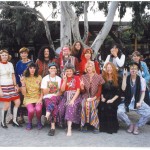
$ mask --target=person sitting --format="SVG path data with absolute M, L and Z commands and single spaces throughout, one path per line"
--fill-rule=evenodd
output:
M 26 128 L 27 130 L 31 130 L 33 126 L 32 125 L 32 121 L 35 111 L 37 118 L 37 127 L 39 130 L 43 127 L 41 123 L 42 107 L 42 96 L 43 96 L 40 89 L 42 78 L 39 74 L 38 76 L 38 70 L 37 65 L 32 62 L 32 63 L 29 64 L 27 69 L 24 72 L 24 76 L 20 75 L 20 80 L 22 87 L 21 86 L 21 91 L 24 96 L 24 100 L 23 103 L 26 107 L 28 112 L 28 122 Z
M 122 89 L 124 92 L 125 90 L 125 99 L 118 107 L 117 116 L 118 114 L 118 119 L 126 123 L 126 124 L 129 128 L 127 130 L 128 133 L 132 133 L 136 135 L 139 134 L 139 127 L 141 127 L 145 125 L 150 119 L 150 108 L 144 101 L 146 87 L 146 83 L 145 79 L 137 75 L 139 68 L 139 64 L 135 62 L 131 62 L 129 66 L 130 73 L 127 77 L 127 70 L 124 70 L 123 76 Z M 129 110 L 134 111 L 138 114 L 140 115 L 140 117 L 139 121 L 135 124 L 133 124 L 126 113 L 127 112 L 129 112 Z

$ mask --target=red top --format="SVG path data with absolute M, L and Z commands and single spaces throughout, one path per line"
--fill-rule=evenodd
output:
M 83 73 L 85 72 L 85 64 L 87 63 L 87 59 L 85 58 L 85 54 L 83 50 L 81 57 L 81 61 L 79 65 L 79 70 L 80 76 L 84 74 Z M 97 74 L 100 74 L 100 69 L 98 61 L 94 61 L 95 65 L 95 69 Z
M 65 89 L 65 91 L 74 90 L 80 89 L 80 80 L 79 76 L 74 76 L 72 77 L 67 77 L 67 83 Z M 62 79 L 61 84 L 62 86 L 63 81 Z

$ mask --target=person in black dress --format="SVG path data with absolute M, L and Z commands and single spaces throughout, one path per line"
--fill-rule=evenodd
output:
M 119 129 L 119 125 L 117 117 L 117 109 L 120 99 L 120 89 L 118 81 L 119 81 L 118 76 L 117 70 L 114 64 L 110 62 L 108 62 L 105 66 L 105 71 L 102 72 L 103 80 L 104 78 L 105 82 L 102 86 L 102 90 L 101 99 L 99 107 L 99 113 L 100 129 L 101 132 L 106 132 L 111 134 L 113 133 L 117 133 L 118 129 Z

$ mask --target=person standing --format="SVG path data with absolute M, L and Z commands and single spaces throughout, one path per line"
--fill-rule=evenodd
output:
M 76 43 L 75 41 L 71 49 L 71 55 L 77 58 L 79 63 L 81 62 L 81 56 L 84 49 L 84 48 L 81 42 L 80 41 L 76 41 Z
M 24 123 L 24 119 L 23 117 L 24 113 L 24 109 L 23 102 L 24 97 L 21 92 L 21 86 L 20 77 L 18 76 L 23 75 L 23 73 L 28 66 L 28 64 L 32 62 L 28 57 L 29 53 L 29 49 L 25 47 L 22 47 L 19 51 L 20 55 L 20 59 L 16 64 L 15 70 L 16 82 L 19 88 L 19 92 L 20 98 L 21 103 L 19 108 L 18 111 L 18 116 L 20 117 L 18 121 L 20 122 L 18 123 Z M 12 104 L 11 102 L 11 112 L 13 115 L 13 111 L 12 111 L 14 106 L 13 102 Z
M 112 46 L 112 50 L 111 48 L 110 53 L 107 57 L 104 63 L 104 67 L 106 63 L 111 62 L 115 65 L 117 70 L 118 70 L 119 75 L 122 77 L 124 62 L 125 64 L 125 56 L 119 48 L 118 44 L 113 44 Z
M 81 130 L 82 132 L 86 132 L 87 130 L 87 123 L 93 126 L 94 128 L 93 133 L 98 133 L 99 131 L 99 120 L 97 112 L 97 108 L 100 100 L 102 84 L 104 83 L 102 76 L 97 74 L 95 69 L 95 65 L 93 61 L 88 61 L 86 65 L 85 66 L 86 74 L 82 76 L 81 77 L 80 88 L 81 86 L 82 99 L 83 97 L 82 104 L 81 121 Z
M 36 64 L 37 64 L 39 69 L 38 71 L 39 75 L 41 75 L 43 77 L 49 74 L 48 69 L 48 64 L 52 62 L 58 63 L 57 59 L 55 58 L 55 54 L 53 49 L 48 46 L 43 46 L 40 50 L 38 54 L 38 59 L 36 60 Z
M 18 87 L 16 83 L 16 80 L 13 66 L 11 62 L 8 61 L 12 58 L 11 57 L 6 49 L 0 51 L 0 102 L 4 102 L 4 105 L 2 109 L 2 117 L 1 126 L 4 128 L 8 128 L 6 124 L 6 118 L 7 112 L 10 106 L 10 102 L 13 101 L 15 105 L 13 109 L 13 118 L 12 125 L 17 127 L 21 127 L 21 126 L 17 121 L 17 114 L 18 108 L 20 104 L 20 98 L 18 92 Z
M 93 53 L 91 48 L 87 48 L 83 50 L 81 57 L 81 61 L 79 65 L 80 70 L 79 68 L 80 75 L 83 75 L 85 72 L 85 66 L 87 62 L 92 60 L 92 53 Z M 100 71 L 99 62 L 95 60 L 94 63 L 97 75 L 98 74 L 100 74 Z
M 34 112 L 36 112 L 37 120 L 37 127 L 39 130 L 42 129 L 41 119 L 42 111 L 42 93 L 40 89 L 42 79 L 40 75 L 38 75 L 38 70 L 37 65 L 32 62 L 32 63 L 29 64 L 27 69 L 24 72 L 24 76 L 20 75 L 20 81 L 22 86 L 21 87 L 21 91 L 24 96 L 24 100 L 23 103 L 26 107 L 28 112 L 28 123 L 26 127 L 27 130 L 31 130 L 32 128 L 32 121 L 34 114 Z

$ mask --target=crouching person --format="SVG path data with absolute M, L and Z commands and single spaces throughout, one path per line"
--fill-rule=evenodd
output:
M 127 124 L 129 128 L 127 130 L 128 133 L 132 133 L 136 135 L 139 134 L 139 127 L 141 127 L 145 125 L 150 119 L 150 108 L 144 101 L 146 87 L 146 83 L 144 78 L 138 76 L 137 74 L 139 67 L 139 65 L 135 62 L 131 62 L 129 66 L 130 73 L 131 74 L 127 76 L 127 71 L 124 70 L 122 86 L 122 90 L 125 91 L 125 98 L 124 102 L 119 105 L 117 113 L 118 117 L 118 119 L 123 121 Z M 134 111 L 138 114 L 140 115 L 140 117 L 139 121 L 135 124 L 133 124 L 126 113 L 127 112 L 129 112 L 129 110 Z
M 42 79 L 41 88 L 43 91 L 44 96 L 43 97 L 44 102 L 46 109 L 46 116 L 45 116 L 47 120 L 50 120 L 51 126 L 51 128 L 48 133 L 49 136 L 54 136 L 55 132 L 55 126 L 58 110 L 58 104 L 60 99 L 59 92 L 60 90 L 61 78 L 55 74 L 57 74 L 57 67 L 56 63 L 53 62 L 48 64 L 48 68 L 49 74 L 47 75 Z

